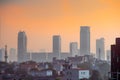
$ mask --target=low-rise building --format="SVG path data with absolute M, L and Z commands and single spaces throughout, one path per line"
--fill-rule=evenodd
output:
M 89 79 L 90 75 L 89 70 L 78 68 L 72 68 L 72 65 L 70 64 L 64 64 L 63 67 L 64 65 L 63 73 L 64 75 L 63 80 L 78 80 L 85 79 Z

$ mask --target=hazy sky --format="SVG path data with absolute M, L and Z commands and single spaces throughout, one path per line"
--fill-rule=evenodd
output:
M 22 30 L 26 32 L 28 39 L 28 50 L 33 51 L 40 51 L 40 49 L 44 49 L 47 51 L 52 51 L 52 36 L 55 35 L 61 35 L 62 43 L 62 51 L 69 51 L 69 42 L 72 42 L 77 41 L 79 45 L 80 31 L 80 26 L 90 26 L 91 30 L 91 51 L 95 53 L 96 39 L 103 37 L 105 38 L 106 49 L 110 49 L 110 45 L 114 43 L 115 42 L 115 38 L 120 36 L 120 0 L 1 0 L 0 3 L 0 13 L 1 17 L 0 22 L 1 26 L 0 27 L 0 47 L 4 47 L 5 44 L 7 44 L 9 48 L 14 47 L 12 48 L 17 48 L 17 35 L 18 31 Z

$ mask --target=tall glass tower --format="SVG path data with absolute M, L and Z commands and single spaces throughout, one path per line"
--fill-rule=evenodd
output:
M 24 31 L 20 31 L 18 34 L 18 62 L 24 62 L 25 60 L 25 55 L 27 52 L 27 37 Z
M 86 26 L 81 26 L 80 29 L 80 56 L 89 55 L 90 55 L 90 27 Z
M 54 35 L 53 38 L 53 50 L 54 56 L 55 54 L 57 58 L 60 58 L 61 50 L 61 37 L 58 35 Z

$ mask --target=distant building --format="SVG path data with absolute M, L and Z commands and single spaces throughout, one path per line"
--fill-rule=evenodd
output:
M 47 53 L 47 60 L 48 62 L 52 62 L 53 58 L 56 57 L 58 59 L 57 57 L 58 56 L 53 53 Z M 60 57 L 62 59 L 67 59 L 65 58 L 70 57 L 70 53 L 68 52 L 61 52 Z
M 71 57 L 76 57 L 74 56 L 78 55 L 78 46 L 77 42 L 71 42 L 70 45 L 70 51 Z
M 31 53 L 28 53 L 28 52 L 24 55 L 25 61 L 30 61 L 31 59 Z
M 17 56 L 16 49 L 12 48 L 11 48 L 9 52 L 9 58 L 8 56 L 9 60 L 10 61 L 12 62 L 17 61 Z
M 78 65 L 79 64 L 83 61 L 83 56 L 76 56 L 74 57 L 68 57 L 67 60 L 68 60 L 70 64 Z
M 112 45 L 111 46 L 111 77 L 112 79 L 110 80 L 120 80 L 120 38 L 116 38 L 116 44 Z
M 18 62 L 22 62 L 26 61 L 25 58 L 26 60 L 25 55 L 27 52 L 27 37 L 24 31 L 22 33 L 21 30 L 18 34 L 18 48 L 17 46 L 18 54 Z
M 65 59 L 64 60 L 72 55 L 68 52 L 62 52 L 61 55 L 61 59 Z
M 46 60 L 46 53 L 34 52 L 32 53 L 31 54 L 31 60 L 37 62 L 45 62 Z
M 104 42 L 104 38 L 99 38 L 101 39 L 97 39 L 96 42 L 96 58 L 100 60 L 105 60 L 105 51 Z
M 0 50 L 0 61 L 4 61 L 5 51 L 4 47 L 3 49 L 2 47 Z
M 109 50 L 106 51 L 107 57 L 107 61 L 111 61 L 111 51 Z
M 80 29 L 80 56 L 89 55 L 90 55 L 90 27 L 86 26 L 81 26 Z
M 58 56 L 56 57 L 60 59 L 61 49 L 61 37 L 58 35 L 54 35 L 53 38 L 53 51 L 54 55 Z

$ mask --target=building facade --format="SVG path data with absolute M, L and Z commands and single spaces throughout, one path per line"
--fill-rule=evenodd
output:
M 97 39 L 96 42 L 96 58 L 100 60 L 105 60 L 105 51 L 104 42 L 104 38 L 99 38 L 101 39 Z
M 17 46 L 18 54 L 18 62 L 22 62 L 26 61 L 25 58 L 26 60 L 25 55 L 27 52 L 27 37 L 25 32 L 24 31 L 20 31 L 18 34 L 18 48 Z
M 81 26 L 80 29 L 80 56 L 89 55 L 90 55 L 90 27 L 86 26 Z
M 70 67 L 73 65 L 66 64 L 62 65 L 64 66 L 63 73 L 64 75 L 63 80 L 87 80 L 91 77 L 90 76 L 89 70 L 86 70 L 78 68 L 74 68 Z
M 58 35 L 54 35 L 53 38 L 53 53 L 56 57 L 60 59 L 61 49 L 61 37 Z
M 17 60 L 17 58 L 16 49 L 12 48 L 10 48 L 9 54 L 9 58 L 8 56 L 10 62 L 18 61 Z
M 70 45 L 70 51 L 71 57 L 76 57 L 74 56 L 78 55 L 78 43 L 76 42 L 71 42 Z
M 111 46 L 111 76 L 112 80 L 120 80 L 120 38 L 117 38 L 116 40 L 116 44 L 112 45 Z

